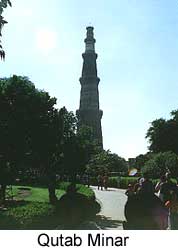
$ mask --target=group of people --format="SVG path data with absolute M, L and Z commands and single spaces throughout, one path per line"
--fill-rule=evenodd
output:
M 101 190 L 105 189 L 106 191 L 108 187 L 108 183 L 109 179 L 107 174 L 100 174 L 97 176 L 98 190 L 102 189 Z
M 171 180 L 171 176 L 170 172 L 165 173 L 167 174 L 161 176 L 158 182 L 155 187 L 150 179 L 146 175 L 141 178 L 138 178 L 137 182 L 133 185 L 129 183 L 128 188 L 125 193 L 129 197 L 125 207 L 125 214 L 128 219 L 128 223 L 132 219 L 132 215 L 131 209 L 135 208 L 139 211 L 138 216 L 144 215 L 142 216 L 148 219 L 148 225 L 152 221 L 152 225 L 154 224 L 157 229 L 178 229 L 178 188 L 176 184 Z M 137 202 L 140 206 L 134 207 Z

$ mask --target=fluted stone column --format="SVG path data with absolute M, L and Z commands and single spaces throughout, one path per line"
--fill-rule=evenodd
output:
M 95 52 L 95 43 L 96 41 L 94 37 L 93 31 L 94 27 L 87 27 L 87 35 L 85 41 L 84 39 L 85 45 L 85 52 L 82 54 L 83 60 L 82 76 L 79 80 L 81 85 L 80 100 L 80 106 L 78 111 L 77 109 L 77 115 L 79 119 L 79 126 L 86 125 L 92 128 L 93 134 L 93 138 L 102 148 L 103 146 L 102 133 L 101 120 L 103 113 L 103 111 L 99 109 L 99 94 L 98 87 L 100 80 L 97 75 L 97 65 L 96 63 L 97 55 Z

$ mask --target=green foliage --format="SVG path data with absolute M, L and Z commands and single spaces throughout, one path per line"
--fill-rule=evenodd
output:
M 108 187 L 119 188 L 119 183 L 120 177 L 110 177 L 108 183 Z
M 77 192 L 82 194 L 89 198 L 92 198 L 92 200 L 95 196 L 94 191 L 90 188 L 89 188 L 84 185 L 80 184 L 76 184 Z M 57 185 L 60 190 L 64 190 L 66 191 L 68 187 L 71 183 L 69 182 L 61 182 Z
M 93 155 L 89 162 L 89 163 L 87 166 L 87 172 L 94 176 L 100 172 L 122 172 L 126 173 L 127 171 L 127 165 L 126 160 L 120 157 L 116 154 L 111 153 L 108 149 L 108 151 L 103 150 L 98 153 Z
M 149 148 L 151 152 L 155 153 L 162 152 L 171 151 L 177 154 L 178 154 L 178 110 L 176 110 L 171 112 L 171 114 L 172 118 L 168 120 L 163 119 L 163 118 L 155 120 L 152 122 L 150 127 L 147 132 L 146 137 L 149 141 L 150 145 Z
M 28 186 L 13 186 L 13 194 L 14 194 L 16 199 L 22 199 L 23 197 L 23 200 L 28 201 L 49 202 L 48 189 L 46 188 L 40 188 Z M 56 190 L 57 197 L 59 198 L 65 193 L 65 189 L 61 187 Z M 20 194 L 21 191 L 23 195 L 23 191 L 25 191 L 26 195 L 22 196 Z
M 127 189 L 129 184 L 134 185 L 136 182 L 138 178 L 139 177 L 120 177 L 119 182 L 119 188 L 126 189 Z
M 62 172 L 67 173 L 74 177 L 77 172 L 84 171 L 85 166 L 94 150 L 94 145 L 91 139 L 91 134 L 89 128 L 84 127 L 77 131 L 77 119 L 73 113 L 68 111 L 63 107 L 60 111 L 53 106 L 56 104 L 56 98 L 50 97 L 48 93 L 37 89 L 33 83 L 26 77 L 14 76 L 13 77 L 0 79 L 0 158 L 1 162 L 0 169 L 0 184 L 6 180 L 6 184 L 11 184 L 10 175 L 14 178 L 18 174 L 19 170 L 23 172 L 36 168 L 42 175 L 48 177 L 44 179 L 49 187 L 50 199 L 55 201 L 55 175 Z
M 50 205 L 48 202 L 48 190 L 45 188 L 39 188 L 28 186 L 13 186 L 13 193 L 17 202 L 12 203 L 9 207 L 7 211 L 0 211 L 0 229 L 54 229 L 61 224 L 61 219 L 60 211 L 57 211 L 55 206 Z M 91 189 L 86 187 L 82 185 L 77 185 L 78 192 L 84 195 L 86 199 L 92 202 L 95 198 L 94 193 Z M 64 183 L 59 184 L 58 189 L 56 190 L 59 200 L 65 192 L 69 183 L 62 182 Z M 21 195 L 22 190 L 29 192 L 22 198 L 22 193 Z
M 150 160 L 153 156 L 153 154 L 149 152 L 145 154 L 142 154 L 138 155 L 135 159 L 135 165 L 132 167 L 134 167 L 138 170 L 140 171 L 148 160 Z
M 153 158 L 146 162 L 144 167 L 142 169 L 142 173 L 146 173 L 151 178 L 158 178 L 169 170 L 171 172 L 172 176 L 177 177 L 178 175 L 178 157 L 175 153 L 169 152 L 165 152 L 163 153 L 159 153 L 154 155 Z
M 54 107 L 56 100 L 55 98 L 51 98 L 47 92 L 36 89 L 34 84 L 26 77 L 16 76 L 14 75 L 13 77 L 0 79 L 0 156 L 1 160 L 0 171 L 1 175 L 0 183 L 7 181 L 10 174 L 14 179 L 19 170 L 25 170 L 33 168 L 39 168 L 48 178 L 48 184 L 51 182 L 55 182 L 53 175 L 55 176 L 56 166 L 60 160 L 61 150 L 61 141 L 63 130 L 63 110 L 59 111 Z
M 12 7 L 11 2 L 10 0 L 0 0 L 0 39 L 2 36 L 2 29 L 5 24 L 7 24 L 7 22 L 2 15 L 2 14 L 4 10 L 9 4 L 10 7 L 11 5 Z M 0 41 L 0 57 L 1 59 L 5 59 L 5 52 L 2 47 L 1 40 Z
M 1 230 L 8 229 L 54 229 L 54 227 L 58 225 L 58 221 L 56 216 L 55 215 L 55 210 L 53 206 L 48 203 L 34 202 L 25 202 L 21 204 L 13 207 L 4 212 L 0 212 L 0 228 Z
M 0 113 L 1 111 L 0 120 L 1 150 L 0 154 L 2 158 L 9 162 L 17 163 L 21 164 L 25 160 L 39 160 L 44 163 L 55 153 L 57 143 L 60 143 L 61 131 L 61 118 L 59 112 L 54 107 L 56 100 L 55 98 L 51 98 L 47 92 L 41 91 L 35 88 L 34 84 L 29 81 L 27 77 L 21 77 L 13 76 L 12 78 L 0 79 Z
M 93 153 L 95 146 L 92 140 L 91 133 L 90 129 L 87 127 L 83 127 L 78 130 L 77 129 L 77 123 L 78 123 L 77 119 L 72 112 L 69 112 L 65 109 L 63 109 L 63 115 L 64 125 L 63 129 L 62 146 L 62 150 L 63 158 L 61 162 L 63 167 L 63 171 L 68 174 L 74 177 L 76 173 L 80 173 L 84 171 L 86 163 L 87 163 L 90 158 L 90 155 Z
M 129 184 L 134 185 L 137 181 L 139 177 L 113 177 L 109 178 L 110 187 L 120 188 L 123 189 L 127 189 Z M 159 178 L 157 179 L 153 179 L 151 178 L 152 181 L 154 186 L 156 185 L 159 180 Z M 177 181 L 174 177 L 173 179 L 170 179 L 175 183 L 177 183 Z

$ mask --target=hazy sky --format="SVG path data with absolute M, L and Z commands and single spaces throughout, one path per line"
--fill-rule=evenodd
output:
M 99 87 L 100 95 L 100 107 L 103 111 L 102 123 L 104 148 L 125 157 L 134 157 L 141 153 L 146 153 L 148 145 L 145 136 L 151 121 L 159 117 L 169 118 L 170 111 L 178 108 L 178 0 L 92 0 L 88 1 L 80 0 L 12 0 L 13 7 L 6 10 L 4 14 L 9 23 L 3 28 L 3 44 L 6 51 L 6 61 L 1 63 L 1 77 L 8 77 L 14 74 L 28 76 L 36 86 L 49 92 L 51 96 L 57 97 L 59 108 L 65 105 L 68 110 L 74 111 L 79 108 L 80 87 L 79 80 L 82 68 L 82 59 L 81 55 L 84 51 L 84 39 L 86 35 L 86 26 L 91 25 L 95 27 L 96 49 L 98 56 L 98 75 L 101 79 Z

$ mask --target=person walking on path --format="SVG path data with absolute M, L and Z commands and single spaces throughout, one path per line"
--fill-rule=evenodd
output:
M 98 191 L 101 187 L 101 190 L 103 190 L 103 176 L 99 174 L 97 178 L 98 186 Z
M 128 184 L 128 187 L 125 193 L 126 196 L 127 194 L 128 198 L 133 196 L 134 194 L 135 196 L 134 187 L 131 185 L 133 184 Z
M 103 177 L 103 184 L 106 191 L 108 187 L 108 183 L 109 179 L 106 173 Z
M 178 230 L 178 192 L 172 191 L 171 194 L 170 200 L 168 200 L 165 204 L 165 206 L 169 209 L 170 217 L 170 229 L 174 230 Z

